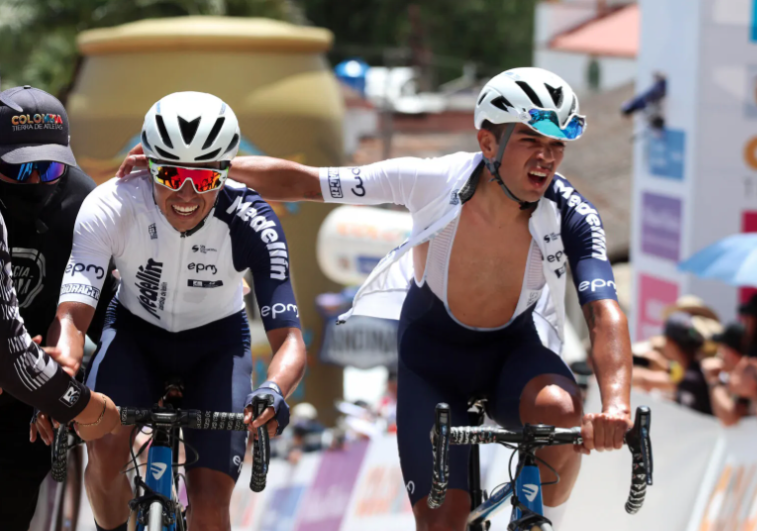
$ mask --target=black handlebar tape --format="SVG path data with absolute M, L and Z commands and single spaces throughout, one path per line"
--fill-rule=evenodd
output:
M 258 438 L 253 445 L 253 464 L 250 482 L 250 489 L 254 492 L 261 492 L 265 489 L 270 458 L 270 442 L 268 432 L 264 424 L 257 429 Z M 257 418 L 269 407 L 273 406 L 274 400 L 272 395 L 268 394 L 264 394 L 255 397 L 252 402 L 253 418 Z
M 450 439 L 450 426 L 451 422 L 450 407 L 445 403 L 439 403 L 435 409 L 435 423 L 431 433 L 431 439 L 434 463 L 433 464 L 433 473 L 431 489 L 427 501 L 428 506 L 432 509 L 436 509 L 442 505 L 445 499 L 449 478 L 449 467 L 448 458 Z
M 640 510 L 644 503 L 647 486 L 653 484 L 653 461 L 650 435 L 651 421 L 651 409 L 646 406 L 642 406 L 637 409 L 633 428 L 626 435 L 626 443 L 632 455 L 632 480 L 628 499 L 625 505 L 626 513 L 635 514 Z
M 67 475 L 68 443 L 68 426 L 62 423 L 58 428 L 54 430 L 54 438 L 52 446 L 51 475 L 56 482 L 62 482 L 66 479 Z

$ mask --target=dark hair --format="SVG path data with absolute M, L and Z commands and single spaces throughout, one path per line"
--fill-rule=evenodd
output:
M 484 120 L 480 128 L 492 133 L 498 141 L 502 138 L 505 130 L 511 123 L 494 124 L 487 120 Z

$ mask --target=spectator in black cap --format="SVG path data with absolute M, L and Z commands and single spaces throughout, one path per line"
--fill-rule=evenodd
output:
M 633 385 L 648 391 L 654 389 L 670 392 L 675 401 L 694 410 L 707 414 L 712 414 L 712 410 L 708 387 L 698 359 L 699 353 L 705 342 L 704 336 L 698 331 L 694 321 L 696 317 L 684 312 L 674 312 L 665 320 L 663 335 L 665 340 L 661 350 L 663 355 L 669 362 L 669 369 L 665 371 L 656 371 L 641 367 L 633 367 Z
M 728 388 L 731 373 L 736 368 L 743 356 L 745 340 L 745 330 L 743 324 L 735 323 L 728 326 L 722 333 L 716 334 L 711 339 L 718 344 L 718 351 L 716 356 L 702 361 L 702 366 L 710 391 L 710 398 L 714 414 L 726 426 L 734 425 L 742 418 L 748 414 L 749 402 L 733 395 Z
M 6 223 L 13 271 L 13 280 L 21 316 L 30 335 L 44 337 L 55 314 L 63 274 L 71 251 L 74 223 L 82 202 L 96 184 L 79 169 L 69 144 L 69 122 L 64 107 L 55 97 L 39 89 L 24 86 L 8 89 L 0 94 L 0 212 Z M 34 410 L 6 393 L 0 394 L 0 417 L 3 421 L 0 436 L 0 501 L 14 499 L 14 503 L 0 503 L 0 528 L 4 531 L 26 531 L 35 509 L 40 484 L 50 469 L 50 447 L 52 432 L 48 418 L 43 411 L 36 425 L 29 425 Z M 115 280 L 109 275 L 94 322 L 88 333 L 96 343 L 107 305 L 115 289 Z

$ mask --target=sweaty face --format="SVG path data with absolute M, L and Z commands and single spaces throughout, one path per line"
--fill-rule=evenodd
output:
M 159 208 L 171 225 L 180 232 L 185 232 L 193 229 L 205 218 L 213 207 L 220 189 L 200 194 L 194 190 L 191 180 L 186 180 L 180 189 L 175 191 L 153 182 L 154 197 Z M 182 164 L 182 166 L 193 167 L 217 167 L 217 164 L 200 165 L 188 164 Z
M 551 183 L 555 173 L 563 159 L 565 147 L 565 142 L 541 135 L 524 124 L 517 124 L 510 138 L 504 153 L 500 170 L 500 176 L 513 193 L 522 200 L 531 202 L 536 201 L 542 197 Z M 491 157 L 496 156 L 496 152 Z

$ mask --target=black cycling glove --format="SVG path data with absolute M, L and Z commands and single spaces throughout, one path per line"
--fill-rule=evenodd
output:
M 256 396 L 269 395 L 273 397 L 273 402 L 272 406 L 275 412 L 274 419 L 278 422 L 277 435 L 280 435 L 288 424 L 290 419 L 290 409 L 284 398 L 278 385 L 271 381 L 265 381 L 260 387 L 249 394 L 246 401 L 245 408 L 250 407 L 253 401 Z

